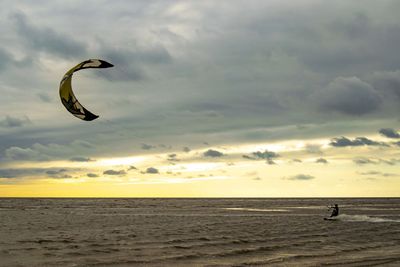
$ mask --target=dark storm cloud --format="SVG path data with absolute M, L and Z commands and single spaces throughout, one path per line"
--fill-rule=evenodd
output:
M 381 106 L 382 102 L 381 96 L 379 94 L 372 86 L 356 77 L 339 77 L 329 84 L 328 87 L 315 94 L 315 96 L 322 110 L 330 112 L 331 111 L 336 111 L 350 115 L 362 115 L 376 111 Z
M 396 138 L 394 139 L 400 138 L 400 134 L 395 130 L 390 128 L 382 128 L 384 129 L 380 129 L 379 132 L 382 135 L 389 138 Z
M 377 72 L 372 75 L 372 82 L 374 86 L 376 89 L 384 92 L 388 92 L 395 95 L 395 96 L 400 97 L 400 70 L 395 70 L 397 71 L 387 71 Z
M 115 68 L 105 72 L 98 72 L 99 75 L 111 80 L 134 81 L 142 80 L 147 77 L 146 73 L 142 65 L 162 64 L 171 63 L 171 56 L 164 46 L 160 44 L 155 46 L 150 46 L 143 48 L 136 47 L 136 49 L 131 49 L 129 50 L 125 48 L 118 49 L 112 46 L 103 45 L 98 52 L 108 61 L 115 65 Z
M 299 174 L 294 176 L 292 176 L 284 179 L 291 180 L 296 180 L 303 181 L 315 179 L 315 177 L 310 175 L 303 174 Z
M 103 174 L 108 175 L 124 175 L 127 173 L 123 170 L 115 170 L 109 169 L 111 170 L 107 170 L 103 172 Z
M 20 127 L 24 125 L 29 124 L 31 123 L 30 119 L 26 116 L 21 118 L 14 117 L 7 115 L 6 116 L 3 120 L 0 120 L 0 126 L 3 127 L 10 127 L 8 128 L 16 127 Z
M 152 174 L 158 174 L 159 172 L 159 170 L 153 167 L 150 167 L 146 169 L 145 173 Z
M 85 162 L 94 161 L 94 160 L 88 157 L 79 156 L 75 156 L 75 157 L 70 158 L 70 161 L 77 162 Z
M 325 13 L 326 19 L 318 19 L 327 23 L 323 28 L 319 28 L 312 19 L 307 23 L 304 17 L 302 21 L 297 19 L 304 16 L 303 11 L 293 19 L 300 23 L 294 29 L 302 29 L 309 32 L 302 38 L 309 38 L 309 42 L 305 42 L 305 44 L 300 44 L 294 40 L 294 45 L 290 46 L 295 54 L 311 69 L 318 72 L 356 73 L 362 70 L 364 71 L 378 69 L 392 69 L 397 65 L 396 62 L 400 58 L 395 54 L 396 48 L 395 44 L 399 42 L 400 36 L 400 28 L 396 25 L 391 25 L 377 22 L 376 17 L 372 18 L 368 12 L 361 12 L 350 10 L 355 7 L 350 4 L 348 7 L 348 12 L 341 12 L 335 7 L 331 7 L 324 10 L 318 10 L 318 13 Z M 328 39 L 334 35 L 334 40 Z M 299 30 L 297 30 L 297 34 L 301 34 Z
M 185 2 L 184 11 L 176 12 L 183 4 L 175 1 L 135 3 L 120 1 L 111 8 L 105 5 L 97 5 L 94 11 L 91 5 L 45 1 L 40 4 L 9 2 L 9 7 L 0 11 L 4 18 L 11 10 L 26 9 L 26 15 L 16 14 L 7 22 L 15 27 L 1 24 L 3 52 L 0 56 L 0 71 L 20 57 L 39 57 L 31 71 L 11 73 L 12 68 L 2 72 L 1 92 L 4 84 L 13 84 L 26 77 L 24 84 L 39 83 L 30 92 L 34 97 L 16 95 L 11 99 L 5 99 L 3 94 L 0 100 L 4 110 L 20 109 L 20 101 L 33 105 L 31 118 L 47 118 L 42 122 L 48 126 L 38 128 L 32 137 L 23 126 L 15 130 L 19 140 L 9 134 L 0 138 L 0 150 L 11 148 L 7 154 L 13 159 L 68 159 L 75 155 L 96 157 L 95 153 L 127 154 L 132 146 L 140 147 L 141 143 L 157 144 L 161 142 L 170 142 L 177 147 L 197 145 L 204 139 L 215 145 L 241 142 L 326 137 L 328 131 L 331 136 L 349 135 L 361 124 L 364 128 L 358 132 L 364 132 L 372 117 L 377 120 L 391 118 L 398 115 L 388 112 L 383 92 L 400 95 L 398 88 L 399 59 L 398 46 L 400 21 L 392 2 L 361 4 L 355 1 L 344 1 L 339 4 L 315 1 L 287 4 L 277 1 L 256 1 L 252 4 L 238 1 L 227 5 L 225 1 L 203 2 Z M 86 90 L 84 94 L 96 94 L 92 103 L 119 122 L 108 128 L 99 126 L 102 118 L 93 123 L 84 124 L 68 117 L 62 122 L 56 108 L 42 104 L 50 99 L 36 95 L 39 88 L 56 88 L 65 67 L 76 60 L 68 58 L 89 55 L 103 58 L 115 64 L 114 68 L 99 72 L 93 70 L 82 75 L 90 75 L 94 72 L 113 80 L 93 90 Z M 92 140 L 96 147 L 96 152 L 72 151 L 60 146 L 59 152 L 48 147 L 49 143 L 64 144 L 77 137 Z M 275 127 L 288 127 L 298 124 L 315 126 L 299 131 L 286 130 L 274 131 Z M 106 107 L 109 98 L 126 99 L 129 104 Z M 358 115 L 351 128 L 346 117 Z M 40 150 L 31 145 L 39 142 L 47 147 Z M 133 130 L 124 136 L 120 135 L 123 127 Z M 321 121 L 325 121 L 330 128 L 321 125 Z M 17 85 L 9 91 L 17 91 Z M 52 125 L 59 121 L 62 126 Z
M 86 54 L 86 48 L 84 44 L 79 42 L 75 40 L 70 36 L 63 35 L 62 33 L 58 32 L 54 29 L 47 27 L 42 27 L 36 26 L 31 24 L 26 15 L 22 13 L 15 13 L 11 15 L 11 18 L 15 24 L 16 29 L 20 36 L 25 42 L 25 46 L 26 45 L 37 51 L 43 51 L 47 53 L 59 56 L 66 58 L 76 57 L 80 57 Z
M 203 153 L 203 156 L 207 157 L 211 157 L 215 158 L 216 157 L 221 157 L 225 155 L 223 153 L 216 150 L 210 149 L 208 150 L 207 151 Z
M 338 147 L 342 147 L 361 146 L 388 146 L 386 143 L 374 141 L 369 139 L 365 137 L 356 137 L 356 138 L 352 140 L 348 138 L 344 137 L 336 137 L 338 138 L 333 138 L 330 143 L 331 146 Z

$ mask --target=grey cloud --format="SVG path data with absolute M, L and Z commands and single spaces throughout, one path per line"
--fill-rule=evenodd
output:
M 145 173 L 152 174 L 158 174 L 159 173 L 158 169 L 157 169 L 153 167 L 148 167 L 150 168 L 147 168 Z
M 50 175 L 54 175 L 66 172 L 68 170 L 64 169 L 58 169 L 56 170 L 49 170 L 45 172 L 46 174 Z
M 170 161 L 179 161 L 178 157 L 177 159 L 177 154 L 173 153 L 171 154 L 169 154 L 167 160 Z
M 70 161 L 77 162 L 85 162 L 94 161 L 94 160 L 88 157 L 79 156 L 75 156 L 75 157 L 70 158 Z
M 221 157 L 225 155 L 221 152 L 220 152 L 216 150 L 210 149 L 208 150 L 202 154 L 206 157 Z
M 264 152 L 261 152 L 259 151 L 251 153 L 257 158 L 262 159 L 270 159 L 279 157 L 279 156 L 276 152 L 270 151 L 265 150 Z
M 103 44 L 98 53 L 102 55 L 113 64 L 115 65 L 115 68 L 105 72 L 98 72 L 99 75 L 111 80 L 134 81 L 141 80 L 147 77 L 143 65 L 154 64 L 163 64 L 171 62 L 171 57 L 168 51 L 161 44 L 154 46 L 150 46 L 143 48 L 136 47 L 136 49 L 120 49 L 107 45 Z
M 379 142 L 371 140 L 365 137 L 357 137 L 355 140 L 355 142 L 360 142 L 365 145 L 370 146 L 388 146 L 387 144 L 383 142 Z
M 50 96 L 48 94 L 44 93 L 39 93 L 36 95 L 40 98 L 39 99 L 46 103 L 50 103 L 52 100 Z
M 13 57 L 5 50 L 3 50 L 0 46 L 0 72 L 1 72 L 6 69 L 9 65 L 13 63 Z
M 370 171 L 366 172 L 359 172 L 360 175 L 367 176 L 374 176 L 391 177 L 396 177 L 400 176 L 399 174 L 391 173 L 386 173 L 379 171 Z
M 144 144 L 141 145 L 141 149 L 145 150 L 149 150 L 155 148 L 155 146 L 147 144 L 142 143 Z
M 69 158 L 81 150 L 84 153 L 89 150 L 93 150 L 93 145 L 85 141 L 81 140 L 75 140 L 68 144 L 64 145 L 54 144 L 52 143 L 45 145 L 38 143 L 36 143 L 29 147 L 24 148 L 15 146 L 5 149 L 4 155 L 6 160 L 23 160 L 38 161 L 60 159 L 65 158 Z
M 76 57 L 80 57 L 86 54 L 86 48 L 84 44 L 79 42 L 75 40 L 71 36 L 67 36 L 55 31 L 54 29 L 47 27 L 43 27 L 41 28 L 33 25 L 28 20 L 25 14 L 21 13 L 14 13 L 11 17 L 21 38 L 24 40 L 26 45 L 38 51 L 43 51 L 48 53 L 66 58 Z
M 128 171 L 132 170 L 136 170 L 138 169 L 134 166 L 129 166 Z
M 399 42 L 400 31 L 397 20 L 392 24 L 389 19 L 380 19 L 376 12 L 372 11 L 374 5 L 369 5 L 369 11 L 361 10 L 356 2 L 348 2 L 345 12 L 342 5 L 329 6 L 329 8 L 325 5 L 323 9 L 310 7 L 300 12 L 285 22 L 286 29 L 282 39 L 286 40 L 287 44 L 283 45 L 291 55 L 297 56 L 306 66 L 314 71 L 322 73 L 358 73 L 362 71 L 381 69 L 392 69 L 397 66 L 396 61 L 400 59 L 396 52 L 396 48 L 395 44 Z M 384 15 L 392 14 L 390 10 L 392 3 L 384 6 Z M 380 5 L 376 10 L 382 10 Z M 293 29 L 287 28 L 291 25 Z
M 386 143 L 374 141 L 369 139 L 365 137 L 358 137 L 352 140 L 348 138 L 344 137 L 336 137 L 338 138 L 333 138 L 330 143 L 331 146 L 338 147 L 358 146 L 388 146 Z
M 94 178 L 95 178 L 100 176 L 94 173 L 87 173 L 87 177 Z
M 393 166 L 394 165 L 398 164 L 400 161 L 400 159 L 393 159 L 387 160 L 383 159 L 379 159 L 379 163 L 382 163 Z
M 299 174 L 294 176 L 292 176 L 285 179 L 292 180 L 298 180 L 303 181 L 315 179 L 315 177 L 310 175 L 303 174 Z
M 49 177 L 57 179 L 66 179 L 73 178 L 72 176 L 66 173 L 68 171 L 65 169 L 59 169 L 57 170 L 49 170 L 45 172 Z
M 392 159 L 386 160 L 388 159 L 382 159 L 378 158 L 373 160 L 365 157 L 360 157 L 353 159 L 354 160 L 352 161 L 358 165 L 375 164 L 385 164 L 390 165 L 392 166 L 397 164 L 400 163 L 400 159 Z
M 396 131 L 394 129 L 388 128 L 383 128 L 379 130 L 379 133 L 384 136 L 390 138 L 396 138 L 394 139 L 400 138 L 400 134 Z
M 253 157 L 244 155 L 243 157 L 245 158 L 252 159 L 263 159 L 270 160 L 279 157 L 279 156 L 280 155 L 275 152 L 266 150 L 263 152 L 259 151 L 255 152 L 252 153 L 252 156 Z
M 40 154 L 40 153 L 30 148 L 10 147 L 5 152 L 5 157 L 12 160 L 26 160 L 35 159 L 39 160 L 48 159 L 48 157 L 43 156 L 43 158 Z
M 75 169 L 53 168 L 11 168 L 7 169 L 0 169 L 0 178 L 41 178 L 44 174 L 51 178 L 61 179 L 64 178 L 72 178 L 72 176 L 68 175 L 67 172 Z
M 75 140 L 71 142 L 71 145 L 74 147 L 82 147 L 91 149 L 95 148 L 94 145 L 89 142 L 82 140 Z
M 321 145 L 315 144 L 307 144 L 306 147 L 305 146 L 307 152 L 313 154 L 322 154 L 321 147 Z
M 275 158 L 280 157 L 280 155 L 272 151 L 265 150 L 264 152 L 259 151 L 255 152 L 252 153 L 252 156 L 247 155 L 243 155 L 242 157 L 248 159 L 254 160 L 258 160 L 262 159 L 266 160 L 266 163 L 270 165 L 274 165 L 276 164 L 274 160 Z
M 108 175 L 124 175 L 127 173 L 123 170 L 115 170 L 109 169 L 111 170 L 107 170 L 103 172 L 103 174 Z
M 356 77 L 338 77 L 328 85 L 328 87 L 319 92 L 314 95 L 316 98 L 322 110 L 329 111 L 336 111 L 350 115 L 363 115 L 377 110 L 381 106 L 382 102 L 381 96 L 379 94 L 372 86 Z
M 327 164 L 329 162 L 327 160 L 323 158 L 320 158 L 315 161 L 317 163 Z
M 400 97 L 400 70 L 396 70 L 398 71 L 391 71 L 375 72 L 372 76 L 372 83 L 375 85 L 373 86 L 379 90 L 384 92 L 388 92 L 397 96 L 398 97 Z
M 12 169 L 0 169 L 0 178 L 15 178 L 27 176 L 36 176 L 42 173 L 43 173 L 43 169 L 35 168 L 16 168 Z
M 372 160 L 368 158 L 362 157 L 358 158 L 352 159 L 354 160 L 352 161 L 358 165 L 374 164 L 377 164 L 377 162 Z
M 7 127 L 11 127 L 9 128 L 16 127 L 20 127 L 24 125 L 29 124 L 31 123 L 30 119 L 26 116 L 21 118 L 13 117 L 6 115 L 5 119 L 1 120 L 0 122 L 0 126 Z
M 183 151 L 187 153 L 191 151 L 192 150 L 188 147 L 184 147 L 183 150 Z
M 394 144 L 400 147 L 400 141 L 396 142 Z
M 176 147 L 195 146 L 205 139 L 216 146 L 224 143 L 235 144 L 278 140 L 326 137 L 327 131 L 333 136 L 348 135 L 356 129 L 367 133 L 366 126 L 380 120 L 397 116 L 387 109 L 385 95 L 382 103 L 378 100 L 383 92 L 398 92 L 398 70 L 390 74 L 385 71 L 398 69 L 398 31 L 400 23 L 395 9 L 387 3 L 370 3 L 363 5 L 354 1 L 343 2 L 339 5 L 326 3 L 320 1 L 289 5 L 267 1 L 258 1 L 253 6 L 238 1 L 231 5 L 217 1 L 208 4 L 190 2 L 186 3 L 187 9 L 196 11 L 196 16 L 185 17 L 185 11 L 166 16 L 165 12 L 178 3 L 173 1 L 163 4 L 163 8 L 153 4 L 142 4 L 142 8 L 125 15 L 126 3 L 120 2 L 110 9 L 100 4 L 93 14 L 85 5 L 76 6 L 74 16 L 52 10 L 65 10 L 64 5 L 46 2 L 47 9 L 31 8 L 30 1 L 24 4 L 28 17 L 13 18 L 18 30 L 3 24 L 3 47 L 7 47 L 3 63 L 0 59 L 0 67 L 11 64 L 13 56 L 42 56 L 29 72 L 12 73 L 8 68 L 3 74 L 1 86 L 15 83 L 20 78 L 38 82 L 30 92 L 35 96 L 26 102 L 30 105 L 39 102 L 40 109 L 35 106 L 31 116 L 36 119 L 45 115 L 48 119 L 33 132 L 28 132 L 24 126 L 14 135 L 8 133 L 1 136 L 1 150 L 18 146 L 26 159 L 69 159 L 75 155 L 100 156 L 116 156 L 130 153 L 133 144 L 140 148 L 140 143 L 156 144 L 160 142 L 171 143 Z M 52 88 L 59 79 L 57 72 L 76 60 L 58 60 L 54 69 L 44 63 L 55 61 L 54 55 L 71 54 L 55 43 L 81 38 L 91 46 L 78 43 L 84 49 L 76 54 L 97 55 L 113 63 L 115 67 L 101 73 L 116 81 L 106 84 L 93 80 L 89 84 L 100 85 L 94 90 L 83 90 L 84 94 L 97 94 L 100 100 L 91 102 L 116 122 L 113 126 L 102 124 L 102 117 L 94 123 L 85 124 L 68 116 L 59 126 L 58 108 L 48 113 L 52 105 L 43 105 L 36 95 L 38 88 Z M 87 151 L 90 147 L 81 146 L 78 151 L 65 147 L 72 138 L 86 138 L 94 143 L 97 150 Z M 110 96 L 129 100 L 130 105 L 117 105 L 105 111 Z M 312 125 L 303 131 L 284 130 L 274 131 L 278 127 L 297 125 Z M 15 95 L 8 104 L 2 99 L 2 107 L 6 110 L 16 108 Z M 96 14 L 104 14 L 108 19 L 82 24 Z M 364 115 L 351 122 L 345 117 L 356 114 Z M 153 32 L 170 31 L 168 39 Z M 20 5 L 10 1 L 9 10 L 16 10 Z M 33 31 L 23 38 L 21 32 L 28 29 Z M 96 39 L 96 34 L 109 43 L 103 44 Z M 323 91 L 312 99 L 309 95 L 319 90 Z M 18 158 L 17 151 L 8 151 L 9 155 Z M 77 35 L 63 36 L 69 31 L 76 31 Z M 315 105 L 328 112 L 316 112 Z M 41 143 L 44 147 L 32 147 L 32 143 Z M 204 117 L 215 112 L 220 116 Z M 92 70 L 79 75 L 92 75 Z M 379 110 L 380 116 L 374 117 L 374 112 Z M 18 86 L 10 87 L 13 94 Z M 61 146 L 48 146 L 58 142 Z M 370 73 L 381 72 L 372 77 Z M 244 15 L 237 20 L 238 13 Z

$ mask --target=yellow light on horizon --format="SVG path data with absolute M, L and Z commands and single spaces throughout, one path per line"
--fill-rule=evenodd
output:
M 136 156 L 132 157 L 122 157 L 110 158 L 100 159 L 95 162 L 94 161 L 94 165 L 99 166 L 109 166 L 122 165 L 126 165 L 137 164 L 142 162 L 146 160 L 146 157 L 142 156 Z

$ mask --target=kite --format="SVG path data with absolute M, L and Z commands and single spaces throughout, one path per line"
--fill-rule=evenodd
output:
M 113 67 L 113 65 L 103 60 L 97 59 L 90 59 L 82 62 L 77 65 L 68 71 L 63 77 L 60 83 L 59 92 L 62 103 L 68 111 L 76 117 L 86 121 L 91 121 L 99 117 L 99 116 L 92 113 L 83 107 L 79 102 L 73 93 L 71 84 L 73 73 L 74 73 L 82 69 L 93 68 L 108 68 Z

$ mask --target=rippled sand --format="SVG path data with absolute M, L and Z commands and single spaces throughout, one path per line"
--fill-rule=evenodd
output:
M 400 199 L 191 199 L 0 199 L 0 266 L 205 266 L 326 266 L 400 266 Z M 339 204 L 342 215 L 335 221 L 324 221 L 322 217 L 329 215 L 326 206 L 335 202 Z

